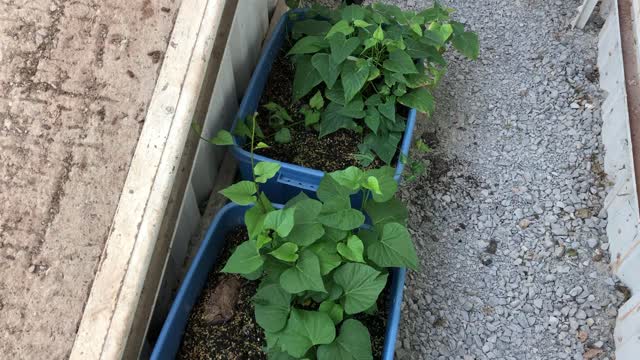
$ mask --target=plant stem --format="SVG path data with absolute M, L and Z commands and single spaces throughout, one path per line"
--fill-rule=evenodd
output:
M 364 212 L 364 207 L 367 199 L 370 194 L 370 190 L 364 189 L 363 192 L 363 194 L 361 206 L 360 210 Z
M 252 117 L 252 126 L 251 147 L 251 170 L 253 178 L 253 180 L 256 185 L 256 189 L 259 194 L 258 183 L 257 185 L 254 169 L 254 145 L 255 133 L 256 121 L 256 117 L 255 113 Z

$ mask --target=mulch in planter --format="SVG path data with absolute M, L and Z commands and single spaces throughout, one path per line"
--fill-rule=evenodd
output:
M 294 102 L 292 92 L 292 86 L 295 72 L 295 68 L 290 59 L 286 54 L 291 46 L 285 43 L 274 62 L 261 98 L 258 113 L 258 123 L 267 138 L 266 142 L 271 147 L 257 150 L 255 153 L 283 162 L 291 163 L 309 168 L 330 172 L 344 169 L 350 166 L 359 166 L 359 162 L 353 155 L 359 153 L 358 146 L 362 141 L 362 135 L 350 130 L 341 129 L 320 139 L 318 132 L 311 128 L 306 128 L 303 123 L 290 128 L 292 138 L 291 142 L 284 144 L 276 143 L 272 136 L 277 131 L 269 126 L 269 113 L 262 105 L 273 101 L 286 109 L 295 122 L 304 121 L 304 116 L 299 112 L 303 105 L 308 104 L 309 98 L 315 94 L 315 90 L 299 101 Z M 378 168 L 385 164 L 377 157 L 368 168 Z M 407 117 L 407 109 L 401 109 L 400 114 Z M 245 150 L 250 151 L 250 145 L 246 144 Z
M 191 312 L 178 354 L 176 359 L 247 360 L 265 360 L 268 356 L 261 350 L 266 343 L 263 331 L 255 321 L 254 310 L 250 299 L 255 295 L 258 285 L 258 281 L 249 281 L 238 276 L 220 273 L 235 247 L 248 239 L 247 232 L 243 225 L 235 228 L 226 235 L 225 246 L 216 266 L 210 274 L 206 284 L 198 301 Z M 370 330 L 374 359 L 380 359 L 385 338 L 386 327 L 388 288 L 386 288 L 377 303 L 379 311 L 371 315 L 362 313 L 354 317 L 361 322 Z M 237 285 L 237 293 L 232 294 L 233 301 L 219 301 L 229 295 L 229 292 L 221 291 L 218 285 L 222 282 Z M 235 305 L 231 315 L 226 307 L 229 303 Z M 226 315 L 230 315 L 228 321 L 224 321 Z
M 354 316 L 355 319 L 360 321 L 366 326 L 370 333 L 372 348 L 373 359 L 381 359 L 386 333 L 386 324 L 388 313 L 387 307 L 389 295 L 390 294 L 389 285 L 387 285 L 377 302 L 378 311 L 371 315 L 363 313 Z
M 215 268 L 210 274 L 204 289 L 190 316 L 177 358 L 182 359 L 208 359 L 225 360 L 234 359 L 238 360 L 261 359 L 267 359 L 261 348 L 265 342 L 263 331 L 255 321 L 251 299 L 257 290 L 258 281 L 249 281 L 238 276 L 220 273 L 231 253 L 234 248 L 247 239 L 246 227 L 238 227 L 226 234 L 226 245 Z M 227 322 L 223 322 L 226 314 L 222 305 L 222 311 L 215 311 L 220 309 L 212 306 L 214 291 L 221 281 L 234 283 L 239 282 L 239 293 L 235 294 L 236 299 L 233 316 Z M 218 293 L 215 298 L 219 298 L 222 294 Z

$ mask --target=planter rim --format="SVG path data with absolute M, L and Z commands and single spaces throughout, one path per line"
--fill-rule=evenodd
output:
M 305 10 L 290 10 L 283 14 L 276 27 L 276 29 L 264 46 L 263 51 L 247 86 L 247 92 L 257 86 L 260 79 L 259 73 L 267 68 L 270 74 L 272 60 L 266 56 L 274 47 L 279 40 L 278 33 L 286 30 L 290 13 L 304 14 Z M 409 108 L 406 125 L 400 145 L 400 155 L 408 156 L 416 120 L 416 109 Z M 320 170 L 274 159 L 254 153 L 254 159 L 258 162 L 276 162 L 289 169 L 295 171 L 318 177 L 324 176 L 325 172 Z M 245 93 L 231 128 L 231 133 L 235 130 L 237 123 L 250 113 L 251 104 L 249 104 L 247 93 Z M 232 153 L 238 158 L 250 157 L 251 153 L 243 149 L 238 136 L 233 135 Z M 395 169 L 394 177 L 399 181 L 405 165 L 399 156 Z
M 165 359 L 173 359 L 179 349 L 188 319 L 197 300 L 200 296 L 210 272 L 218 261 L 216 253 L 212 261 L 208 253 L 215 240 L 213 235 L 220 226 L 234 226 L 238 224 L 223 223 L 226 216 L 237 209 L 243 213 L 253 205 L 241 206 L 230 202 L 222 208 L 216 215 L 209 228 L 181 284 L 155 344 L 150 358 L 154 360 Z M 382 360 L 394 360 L 395 345 L 399 327 L 402 299 L 406 270 L 405 268 L 387 268 L 390 272 L 390 289 L 386 328 L 382 353 Z M 202 270 L 207 270 L 200 286 L 192 284 Z M 282 204 L 272 204 L 277 208 L 283 208 Z M 189 289 L 193 286 L 200 287 L 197 289 Z M 211 263 L 207 265 L 203 263 L 209 260 Z

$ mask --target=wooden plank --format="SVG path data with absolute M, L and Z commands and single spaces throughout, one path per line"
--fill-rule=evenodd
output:
M 201 219 L 199 235 L 193 237 L 190 245 L 191 249 L 186 263 L 185 261 L 185 271 L 187 270 L 191 260 L 195 254 L 206 233 L 211 222 L 217 213 L 228 201 L 225 197 L 219 194 L 219 191 L 230 185 L 234 180 L 237 167 L 236 162 L 231 153 L 227 151 L 221 166 L 217 172 L 217 177 Z M 270 38 L 271 34 L 283 15 L 289 9 L 283 0 L 278 0 L 274 7 L 269 26 L 266 34 L 264 38 L 263 45 Z M 212 100 L 212 105 L 215 98 L 220 98 L 215 91 Z M 209 112 L 216 112 L 216 107 L 210 107 Z
M 237 90 L 241 85 L 237 84 L 232 54 L 240 49 L 246 54 L 249 48 L 255 54 L 246 56 L 241 60 L 248 65 L 243 69 L 245 73 L 250 75 L 258 59 L 260 51 L 253 49 L 262 43 L 266 26 L 239 27 L 246 31 L 238 33 L 236 22 L 256 18 L 256 9 L 263 11 L 264 15 L 257 18 L 267 18 L 267 9 L 264 2 L 257 3 L 253 0 L 241 0 L 238 4 L 236 15 L 224 16 L 234 21 L 229 31 L 242 39 L 239 43 L 232 40 L 230 34 L 224 52 L 220 54 L 222 60 L 212 93 L 203 129 L 203 138 L 209 138 L 222 128 L 229 128 L 238 108 L 237 94 L 243 92 L 244 88 Z M 188 243 L 182 234 L 174 233 L 171 248 L 179 249 L 189 243 L 189 252 L 196 251 L 204 235 L 197 230 L 204 228 L 206 230 L 211 220 L 226 200 L 216 193 L 231 183 L 234 177 L 236 169 L 235 161 L 228 153 L 219 169 L 216 165 L 220 164 L 225 149 L 200 141 L 190 176 L 190 181 L 192 185 L 199 205 L 206 203 L 206 198 L 217 199 L 210 201 L 201 222 L 188 231 L 195 234 Z M 146 338 L 149 343 L 154 343 L 168 311 L 174 295 L 187 268 L 187 260 L 191 257 L 173 253 L 165 265 L 165 274 L 158 291 Z M 213 210 L 211 206 L 212 202 L 222 204 Z M 244 44 L 245 49 L 241 49 L 238 44 Z M 246 59 L 252 60 L 247 63 Z M 238 14 L 243 11 L 247 13 Z
M 229 44 L 236 82 L 238 100 L 241 99 L 260 55 L 263 40 L 268 27 L 268 15 L 267 2 L 263 0 L 240 0 L 229 39 Z
M 276 4 L 272 15 L 267 33 L 265 37 L 265 41 L 270 38 L 278 23 L 280 19 L 289 9 L 284 0 L 278 0 Z
M 230 52 L 225 50 L 218 76 L 212 94 L 203 128 L 203 136 L 206 140 L 212 137 L 221 129 L 229 129 L 238 109 L 238 100 L 236 96 L 237 93 Z M 218 172 L 218 168 L 222 161 L 225 151 L 224 147 L 216 146 L 204 141 L 200 141 L 196 155 L 192 171 L 190 176 L 198 204 L 205 204 L 209 197 L 210 193 Z
M 228 202 L 227 198 L 218 193 L 218 192 L 232 184 L 235 178 L 235 174 L 237 169 L 237 163 L 230 151 L 227 151 L 221 166 L 218 172 L 218 176 L 215 183 L 206 207 L 204 212 L 201 217 L 201 221 L 198 233 L 192 238 L 188 255 L 184 265 L 184 272 L 186 272 L 206 233 L 213 219 L 219 210 Z
M 281 1 L 279 0 L 268 0 L 268 8 L 269 18 L 272 18 L 273 15 L 278 3 Z
M 638 88 L 633 84 L 637 83 L 639 54 L 636 46 L 638 38 L 638 18 L 637 14 L 638 0 L 611 0 L 607 21 L 600 34 L 598 64 L 600 71 L 600 85 L 608 93 L 602 107 L 603 124 L 602 131 L 602 138 L 605 148 L 605 169 L 609 177 L 614 183 L 610 189 L 604 204 L 608 216 L 607 235 L 609 239 L 611 258 L 611 270 L 634 292 L 634 296 L 619 309 L 614 336 L 616 344 L 616 358 L 620 360 L 635 360 L 640 352 L 640 298 L 637 293 L 640 288 L 640 280 L 637 275 L 640 268 L 640 215 L 638 207 L 638 187 L 637 182 L 640 178 L 636 161 L 640 158 L 637 151 L 640 137 L 640 127 L 633 128 L 639 122 L 633 117 L 639 113 L 640 104 Z
M 189 243 L 191 239 L 196 233 L 199 228 L 199 225 L 201 221 L 201 215 L 192 185 L 189 184 L 181 207 L 178 216 L 178 221 L 174 233 L 174 237 L 170 245 L 170 251 L 169 255 L 177 266 L 180 269 L 184 261 Z M 181 271 L 177 275 L 182 277 Z
M 584 0 L 583 4 L 578 8 L 579 13 L 576 17 L 572 22 L 572 27 L 576 27 L 582 29 L 583 29 L 591 16 L 599 0 Z
M 180 175 L 173 184 L 168 205 L 165 211 L 158 237 L 157 245 L 154 250 L 144 283 L 144 287 L 135 316 L 125 355 L 126 359 L 137 357 L 140 351 L 141 343 L 146 337 L 151 317 L 159 292 L 163 271 L 167 267 L 167 262 L 173 260 L 169 257 L 170 245 L 179 216 L 178 210 L 187 188 L 190 184 L 190 176 L 197 147 L 200 143 L 200 137 L 189 128 L 187 139 L 184 145 L 178 168 Z M 198 55 L 209 59 L 209 63 L 203 76 L 199 78 L 199 93 L 194 111 L 189 119 L 185 119 L 183 125 L 188 126 L 193 122 L 202 126 L 206 117 L 211 95 L 219 73 L 223 57 L 237 5 L 237 1 L 210 0 L 217 4 L 223 5 L 222 12 L 216 31 L 204 41 L 213 45 Z M 172 276 L 179 277 L 178 273 Z
M 183 171 L 191 121 L 197 114 L 207 72 L 211 68 L 210 57 L 226 1 L 220 0 L 183 0 L 176 21 L 155 90 L 147 112 L 146 120 L 137 146 L 99 266 L 69 359 L 112 359 L 137 357 L 141 341 L 135 332 L 138 323 L 134 321 L 143 300 L 143 287 L 149 285 L 145 281 L 149 272 L 158 271 L 152 267 L 157 263 L 154 259 L 166 254 L 168 242 L 162 243 L 161 231 L 176 222 L 168 219 L 167 212 L 177 213 L 180 196 L 176 196 L 176 184 L 184 179 L 185 184 L 188 173 Z
M 199 236 L 202 219 L 198 211 L 198 221 L 190 224 L 189 229 L 181 229 L 177 226 L 172 237 L 170 249 L 177 249 L 171 251 L 170 258 L 165 262 L 161 283 L 156 296 L 155 307 L 150 318 L 149 328 L 147 337 L 154 341 L 170 307 L 175 292 L 184 274 L 186 258 L 193 247 L 192 239 Z M 228 128 L 237 111 L 238 106 L 233 71 L 230 61 L 229 51 L 225 51 L 222 56 L 222 60 L 207 112 L 203 134 L 205 138 L 210 137 L 221 128 Z M 226 152 L 225 148 L 200 141 L 189 180 L 193 186 L 195 199 L 198 205 L 206 202 L 220 177 L 225 178 L 226 173 L 220 173 L 219 166 Z M 235 166 L 229 175 L 233 178 L 235 171 Z M 176 250 L 184 248 L 184 252 Z

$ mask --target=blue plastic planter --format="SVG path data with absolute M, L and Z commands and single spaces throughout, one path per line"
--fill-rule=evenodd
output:
M 302 190 L 309 196 L 313 196 L 320 182 L 324 175 L 323 171 L 317 170 L 275 160 L 259 155 L 254 155 L 255 164 L 262 161 L 275 162 L 281 164 L 281 170 L 276 176 L 260 187 L 273 202 L 284 203 L 296 195 Z M 280 20 L 271 38 L 266 45 L 249 83 L 242 101 L 236 118 L 233 124 L 234 129 L 239 119 L 244 119 L 255 112 L 258 108 L 262 93 L 266 85 L 272 65 L 279 52 L 291 26 L 292 22 L 286 13 Z M 251 154 L 242 148 L 244 140 L 235 136 L 232 152 L 239 163 L 239 168 L 242 178 L 246 180 L 252 180 Z M 401 143 L 401 153 L 408 156 L 416 119 L 416 109 L 410 109 L 406 127 Z M 394 178 L 399 183 L 404 166 L 402 162 L 398 161 Z
M 244 224 L 244 214 L 249 207 L 229 204 L 222 208 L 213 221 L 182 283 L 163 326 L 151 356 L 151 360 L 174 359 L 179 349 L 190 313 L 207 281 L 209 273 L 217 262 L 217 258 L 224 244 L 226 233 L 236 226 Z M 404 268 L 391 268 L 391 288 L 386 333 L 382 360 L 393 360 L 396 339 L 399 326 L 403 289 L 406 272 Z

